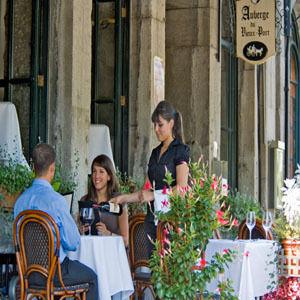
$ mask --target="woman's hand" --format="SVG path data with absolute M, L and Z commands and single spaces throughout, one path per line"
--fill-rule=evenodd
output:
M 98 235 L 104 236 L 108 236 L 112 235 L 112 232 L 109 231 L 104 223 L 100 222 L 99 222 L 97 223 L 96 224 L 96 228 Z
M 140 201 L 143 202 L 149 202 L 154 200 L 154 192 L 150 190 L 141 190 L 140 193 L 141 193 L 140 197 L 141 197 Z
M 118 204 L 122 204 L 127 202 L 128 199 L 126 198 L 128 198 L 127 195 L 123 194 L 124 195 L 119 195 L 113 198 L 111 198 L 110 202 Z
M 81 225 L 80 224 L 79 229 L 81 235 L 89 231 L 89 225 L 87 224 L 83 224 L 85 225 Z

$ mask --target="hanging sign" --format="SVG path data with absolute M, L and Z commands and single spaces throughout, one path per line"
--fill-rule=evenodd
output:
M 275 0 L 236 0 L 236 52 L 238 57 L 252 64 L 259 64 L 264 63 L 267 59 L 275 54 Z

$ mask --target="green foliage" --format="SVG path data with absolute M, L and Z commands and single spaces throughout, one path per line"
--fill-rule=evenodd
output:
M 261 219 L 262 215 L 261 207 L 259 203 L 259 202 L 249 195 L 240 193 L 241 192 L 235 191 L 230 193 L 225 201 L 225 203 L 229 208 L 230 213 L 239 221 L 239 223 L 246 219 L 247 212 L 252 211 L 254 211 L 257 217 Z
M 4 245 L 4 240 L 11 242 L 12 241 L 13 221 L 13 214 L 12 210 L 9 210 L 5 208 L 0 204 L 0 218 L 1 222 L 0 231 L 0 236 L 3 243 Z M 0 192 L 0 203 L 3 201 L 5 201 L 4 197 Z
M 9 153 L 3 148 L 0 147 L 1 156 L 6 158 L 5 162 L 0 163 L 0 188 L 2 189 L 10 195 L 18 194 L 23 191 L 26 187 L 30 186 L 31 183 L 34 177 L 34 175 L 31 169 L 21 164 L 14 159 L 14 155 Z
M 300 228 L 296 229 L 293 229 L 289 224 L 286 219 L 282 210 L 277 210 L 276 212 L 276 216 L 273 228 L 273 230 L 279 240 L 290 239 L 296 239 L 300 237 Z
M 224 266 L 233 260 L 235 253 L 228 250 L 221 254 L 216 252 L 211 262 L 203 262 L 201 258 L 205 251 L 208 241 L 213 235 L 213 231 L 220 227 L 222 223 L 231 223 L 226 210 L 220 210 L 226 193 L 222 188 L 221 178 L 217 178 L 213 176 L 209 176 L 207 165 L 200 160 L 199 163 L 190 163 L 191 187 L 184 190 L 174 191 L 169 192 L 170 211 L 164 214 L 158 212 L 157 217 L 160 221 L 164 221 L 171 225 L 165 232 L 165 238 L 162 242 L 158 241 L 155 242 L 155 250 L 150 260 L 150 265 L 152 272 L 152 278 L 156 292 L 159 298 L 166 300 L 169 299 L 194 299 L 198 291 L 203 294 L 207 283 L 217 276 L 219 272 L 224 272 Z M 224 297 L 220 299 L 237 299 L 232 295 L 232 290 L 228 282 L 220 282 L 220 291 Z M 166 177 L 166 182 L 170 183 L 170 177 L 168 173 Z
M 262 214 L 261 207 L 258 201 L 249 195 L 241 193 L 237 191 L 231 191 L 228 195 L 224 202 L 227 208 L 229 213 L 232 217 L 236 218 L 239 224 L 246 219 L 247 212 L 251 211 L 255 212 L 257 218 L 262 218 Z M 220 230 L 221 235 L 233 238 L 233 239 L 237 237 L 238 233 L 238 227 L 222 227 Z
M 70 193 L 75 191 L 78 185 L 77 181 L 79 164 L 79 155 L 78 151 L 74 151 L 75 162 L 75 167 L 73 172 L 71 172 L 63 168 L 63 165 L 60 163 L 56 163 L 55 173 L 54 177 L 52 181 L 52 185 L 53 189 L 61 194 L 65 194 Z
M 120 193 L 125 194 L 132 193 L 138 191 L 142 186 L 142 182 L 135 179 L 125 173 L 123 173 L 117 169 L 116 174 L 118 179 L 119 189 Z M 128 206 L 128 213 L 129 217 L 130 217 L 137 214 L 146 212 L 146 204 L 134 203 L 129 203 Z
M 282 199 L 282 207 L 275 212 L 276 214 L 274 230 L 276 234 L 280 240 L 289 239 L 293 239 L 300 240 L 300 178 L 300 165 L 297 163 L 297 168 L 295 172 L 294 178 L 288 178 L 284 180 L 284 186 L 282 189 L 283 194 Z

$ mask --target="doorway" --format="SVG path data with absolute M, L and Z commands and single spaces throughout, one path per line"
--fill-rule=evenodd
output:
M 48 0 L 0 0 L 0 60 L 3 60 L 0 64 L 0 101 L 10 101 L 16 106 L 19 122 L 24 153 L 28 160 L 33 148 L 39 141 L 47 141 L 47 74 L 48 52 Z
M 91 124 L 104 124 L 109 127 L 115 163 L 119 170 L 123 172 L 128 171 L 128 113 L 129 99 L 128 95 L 129 75 L 129 24 L 130 4 L 130 0 L 117 0 L 113 1 L 101 0 L 93 0 L 92 27 L 92 84 L 91 107 Z

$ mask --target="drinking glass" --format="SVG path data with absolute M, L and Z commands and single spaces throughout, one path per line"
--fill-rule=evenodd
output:
M 253 211 L 251 211 L 247 213 L 246 220 L 246 225 L 249 231 L 250 235 L 250 241 L 252 237 L 252 231 L 256 224 L 256 219 L 255 212 Z
M 271 212 L 269 211 L 264 211 L 263 216 L 262 223 L 265 233 L 266 239 L 268 239 L 268 231 L 271 227 L 273 222 L 273 217 Z
M 89 235 L 91 235 L 91 224 L 93 223 L 94 217 L 94 209 L 92 208 L 81 208 L 80 213 L 80 219 L 83 224 L 88 224 L 89 226 Z

